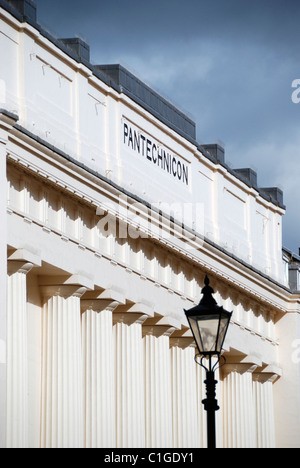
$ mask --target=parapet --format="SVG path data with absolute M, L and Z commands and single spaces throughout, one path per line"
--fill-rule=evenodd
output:
M 120 64 L 106 65 L 92 65 L 90 61 L 90 47 L 85 41 L 78 37 L 73 38 L 59 39 L 52 37 L 37 21 L 37 9 L 35 0 L 0 0 L 0 6 L 8 11 L 22 22 L 27 22 L 33 26 L 45 37 L 73 59 L 85 65 L 100 80 L 118 92 L 123 93 L 185 139 L 194 144 L 203 155 L 216 164 L 222 165 L 234 176 L 259 192 L 260 196 L 285 210 L 282 190 L 276 187 L 259 188 L 257 182 L 257 173 L 251 168 L 233 169 L 226 165 L 224 148 L 218 143 L 200 145 L 196 140 L 196 125 L 194 121 L 170 102 L 148 86 Z
M 80 38 L 77 37 L 73 38 L 60 39 L 58 40 L 62 43 L 73 52 L 77 55 L 80 60 L 83 61 L 89 62 L 90 60 L 90 49 L 89 45 Z
M 269 196 L 270 201 L 273 203 L 277 204 L 282 207 L 284 207 L 283 202 L 283 192 L 280 188 L 276 187 L 271 187 L 269 188 L 261 188 L 260 190 L 263 196 L 264 195 Z
M 23 16 L 23 21 L 27 21 L 28 20 L 36 22 L 37 18 L 37 9 L 36 4 L 34 0 L 6 0 L 6 3 L 10 6 L 18 13 Z
M 172 104 L 140 80 L 125 68 L 119 64 L 112 65 L 99 65 L 95 66 L 95 69 L 104 73 L 114 82 L 121 87 L 122 91 L 130 97 L 136 102 L 172 128 L 186 138 L 194 140 L 196 139 L 196 126 L 194 122 Z
M 202 148 L 214 158 L 218 163 L 225 164 L 225 150 L 221 145 L 217 144 L 204 144 L 206 145 L 202 145 Z
M 250 185 L 251 187 L 258 188 L 257 181 L 257 172 L 250 168 L 242 168 L 240 169 L 234 169 L 234 172 L 238 174 L 240 177 L 244 179 L 246 183 Z

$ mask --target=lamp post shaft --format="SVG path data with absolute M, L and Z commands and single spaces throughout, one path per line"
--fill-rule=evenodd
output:
M 217 382 L 214 376 L 214 371 L 220 360 L 223 346 L 231 317 L 233 312 L 226 311 L 223 306 L 219 306 L 213 297 L 214 291 L 210 284 L 207 274 L 204 281 L 205 286 L 202 290 L 203 297 L 198 305 L 188 310 L 184 310 L 187 319 L 200 354 L 196 354 L 195 361 L 206 370 L 206 398 L 202 402 L 207 413 L 207 430 L 208 448 L 216 448 L 215 412 L 219 409 L 216 398 L 216 386 Z M 203 364 L 204 359 L 208 360 L 209 367 Z M 200 363 L 197 362 L 197 356 L 201 357 Z M 213 358 L 217 360 L 215 364 L 211 363 Z
M 215 413 L 219 408 L 218 403 L 216 399 L 216 386 L 217 382 L 215 379 L 214 371 L 208 370 L 206 373 L 206 379 L 204 383 L 206 384 L 206 398 L 202 402 L 207 413 L 207 448 L 216 448 L 216 436 L 215 417 Z

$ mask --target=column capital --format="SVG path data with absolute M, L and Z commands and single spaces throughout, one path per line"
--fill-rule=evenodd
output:
M 196 348 L 196 343 L 195 343 L 193 335 L 189 327 L 182 326 L 180 330 L 175 330 L 172 334 L 170 338 L 170 346 L 173 347 L 177 346 L 178 347 L 184 349 L 191 346 Z
M 264 368 L 253 373 L 253 380 L 257 382 L 264 383 L 269 382 L 273 383 L 282 376 L 282 369 L 281 369 L 275 365 L 269 365 Z
M 155 316 L 157 317 L 150 318 L 144 323 L 143 328 L 143 336 L 148 335 L 152 335 L 158 337 L 165 335 L 170 337 L 175 331 L 181 329 L 181 323 L 176 319 L 171 316 Z
M 21 273 L 26 275 L 31 271 L 34 266 L 34 264 L 28 262 L 20 261 L 15 261 L 9 260 L 11 261 L 8 261 L 7 271 L 9 276 L 10 276 L 16 273 Z
M 22 273 L 26 275 L 30 272 L 33 267 L 41 267 L 41 261 L 40 257 L 25 249 L 18 249 L 12 253 L 8 254 L 8 274 L 11 275 L 17 273 Z
M 56 296 L 67 298 L 71 296 L 81 298 L 82 296 L 92 285 L 91 281 L 83 276 L 79 275 L 63 276 L 57 275 L 59 276 L 39 276 L 39 283 L 42 293 L 45 298 Z
M 249 373 L 254 373 L 256 369 L 262 366 L 262 361 L 258 357 L 253 355 L 250 355 L 245 357 L 233 356 L 226 356 L 226 364 L 222 367 L 222 371 L 223 375 L 227 375 L 233 372 L 236 372 L 240 374 Z
M 81 312 L 84 312 L 88 310 L 92 310 L 99 313 L 105 310 L 112 312 L 120 305 L 125 303 L 125 298 L 122 293 L 119 292 L 112 289 L 106 289 L 108 290 L 101 291 L 97 290 L 93 291 L 87 291 L 83 296 L 81 300 Z
M 113 314 L 113 324 L 120 323 L 124 323 L 130 325 L 134 323 L 143 324 L 149 317 L 153 317 L 155 311 L 151 307 L 145 304 L 141 303 L 137 303 L 132 305 L 121 305 L 117 307 Z

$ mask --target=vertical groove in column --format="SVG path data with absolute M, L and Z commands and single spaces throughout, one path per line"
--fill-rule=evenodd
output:
M 259 449 L 263 448 L 262 439 L 262 414 L 261 401 L 260 388 L 260 384 L 254 380 L 253 384 L 254 398 L 255 409 L 256 423 L 256 428 L 257 446 Z
M 172 374 L 172 384 L 173 428 L 173 446 L 176 448 L 192 448 L 199 447 L 198 422 L 197 416 L 196 373 L 194 358 L 194 349 L 190 348 L 182 349 L 176 346 L 171 348 Z
M 135 323 L 129 326 L 123 323 L 116 323 L 114 326 L 114 331 L 116 359 L 116 375 L 115 379 L 116 385 L 116 428 L 117 448 L 143 448 L 145 445 L 145 422 L 144 389 L 143 354 L 141 324 Z
M 255 433 L 254 404 L 253 400 L 252 383 L 252 374 L 248 372 L 240 373 L 235 371 L 230 373 L 225 377 L 223 386 L 224 396 L 224 430 L 225 434 L 224 441 L 226 448 L 256 448 Z
M 230 374 L 223 379 L 223 403 L 224 407 L 223 414 L 223 421 L 224 435 L 223 439 L 224 447 L 226 448 L 230 448 L 232 444 L 231 439 L 231 435 L 230 431 L 229 420 L 231 417 L 231 411 L 230 413 L 231 408 L 230 401 L 229 382 Z
M 82 407 L 82 368 L 80 314 L 80 298 L 73 296 L 66 298 L 55 296 L 47 299 L 43 307 L 42 332 L 42 390 L 41 425 L 41 447 L 78 448 L 82 447 L 83 432 Z
M 170 360 L 169 337 L 165 336 L 156 337 L 149 335 L 144 336 L 145 354 L 145 382 L 146 414 L 146 447 L 153 448 L 168 448 L 172 447 L 172 417 L 171 394 L 171 365 Z
M 241 399 L 241 395 L 243 395 L 243 389 L 241 389 L 242 384 L 243 382 L 240 376 L 241 375 L 236 372 L 235 371 L 233 375 L 235 391 L 236 398 L 234 402 L 233 400 L 233 405 L 235 406 L 236 412 L 235 410 L 235 415 L 237 423 L 235 430 L 235 440 L 234 444 L 236 448 L 241 447 L 243 446 L 242 441 L 243 434 L 242 427 L 242 410 L 243 408 Z
M 112 329 L 112 312 L 107 310 L 99 312 L 92 310 L 86 310 L 82 315 L 82 335 L 83 357 L 84 407 L 84 446 L 87 448 L 100 448 L 115 447 L 115 404 L 113 342 Z
M 180 416 L 181 404 L 179 396 L 180 393 L 178 387 L 179 383 L 181 382 L 180 369 L 179 367 L 181 363 L 179 363 L 180 360 L 178 355 L 179 353 L 179 347 L 171 347 L 171 360 L 172 392 L 172 402 L 173 424 L 173 429 L 172 433 L 173 437 L 173 447 L 179 447 L 181 443 L 181 431 L 179 426 L 180 424 L 179 420 Z
M 257 447 L 263 449 L 274 448 L 276 447 L 275 432 L 274 411 L 273 392 L 273 387 L 272 382 L 267 382 L 263 383 L 258 381 L 253 381 L 253 389 L 255 405 L 256 421 L 257 443 Z
M 8 276 L 7 283 L 8 286 L 7 291 L 7 438 L 6 445 L 10 448 L 27 448 L 28 444 L 28 406 L 27 395 L 28 391 L 27 358 L 27 312 L 26 273 L 17 272 Z
M 273 383 L 271 382 L 266 382 L 267 388 L 266 387 L 267 392 L 267 396 L 266 397 L 268 409 L 269 409 L 268 414 L 268 418 L 267 423 L 269 439 L 268 440 L 268 448 L 276 448 L 275 424 L 274 409 L 273 385 Z

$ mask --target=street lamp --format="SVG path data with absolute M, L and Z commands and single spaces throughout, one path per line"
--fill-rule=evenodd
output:
M 206 398 L 202 402 L 207 413 L 207 442 L 208 448 L 216 448 L 215 413 L 219 408 L 216 398 L 216 383 L 214 372 L 219 362 L 223 345 L 228 328 L 232 313 L 224 310 L 222 306 L 218 306 L 212 295 L 214 291 L 209 285 L 209 279 L 206 275 L 205 280 L 205 286 L 202 290 L 203 296 L 198 306 L 194 307 L 188 311 L 184 310 L 196 343 L 199 353 L 195 356 L 201 356 L 200 364 L 206 371 Z M 208 369 L 203 363 L 203 359 L 208 359 Z M 212 357 L 217 357 L 216 364 L 212 364 Z

